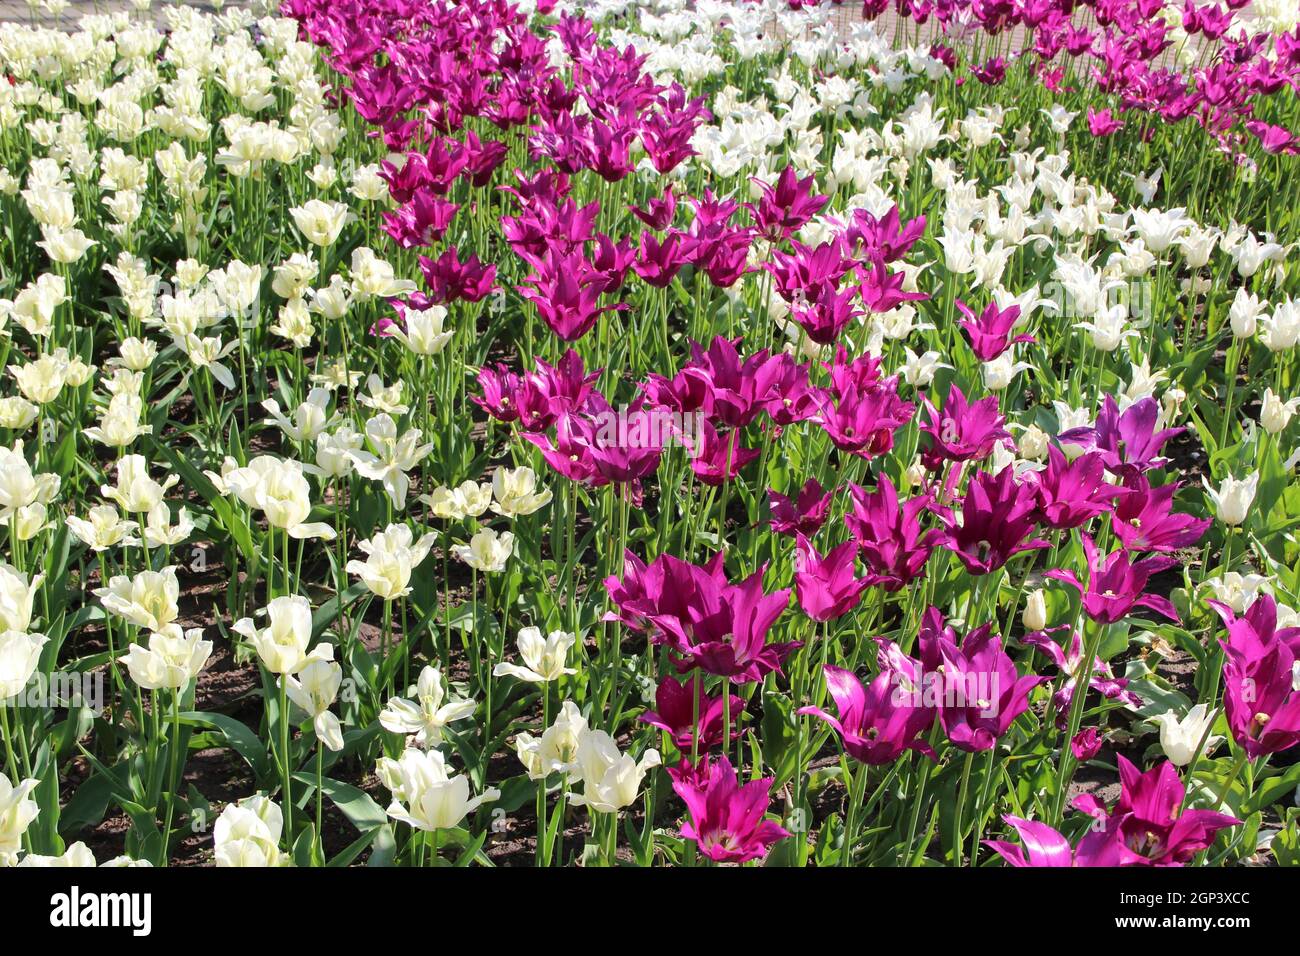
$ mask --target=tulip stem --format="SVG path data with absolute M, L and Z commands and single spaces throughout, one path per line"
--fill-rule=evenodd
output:
M 1241 750 L 1238 755 L 1224 783 L 1218 792 L 1212 810 L 1219 811 L 1232 787 L 1240 775 L 1248 759 L 1248 755 L 1245 750 Z
M 961 867 L 963 860 L 963 813 L 969 789 L 969 780 L 974 758 L 974 751 L 968 751 L 964 760 L 957 801 L 954 810 L 954 830 L 952 867 Z
M 177 777 L 177 763 L 179 755 L 180 743 L 179 699 L 181 691 L 177 687 L 172 694 L 171 708 L 172 738 L 169 745 L 169 762 L 167 808 L 158 865 L 163 867 L 168 861 L 168 852 L 176 798 L 176 789 L 179 784 Z
M 851 866 L 853 846 L 856 841 L 859 822 L 858 815 L 864 798 L 869 769 L 869 765 L 862 763 L 852 775 L 846 811 L 846 820 L 840 859 L 840 866 Z M 849 765 L 846 758 L 845 763 L 846 772 Z
M 994 775 L 994 766 L 997 749 L 996 744 L 988 751 L 984 776 L 980 795 L 976 805 L 976 815 L 972 823 L 972 835 L 970 847 L 970 859 L 972 868 L 976 865 L 978 851 L 984 830 L 984 818 L 986 814 L 991 782 Z
M 287 684 L 288 674 L 281 674 L 279 682 L 279 712 L 281 747 L 281 760 L 283 795 L 283 814 L 285 829 L 286 846 L 291 850 L 293 842 L 291 779 L 291 760 L 289 752 L 290 741 Z
M 1068 730 L 1062 742 L 1058 770 L 1057 790 L 1052 819 L 1052 826 L 1059 826 L 1064 810 L 1067 791 L 1075 769 L 1075 762 L 1070 745 L 1079 731 L 1084 711 L 1088 685 L 1087 676 L 1081 676 L 1076 682 L 1068 720 Z M 1080 675 L 1090 675 L 1105 632 L 1105 626 L 1094 623 L 1091 635 L 1086 635 L 1084 657 L 1079 665 Z M 1089 630 L 1085 621 L 1085 633 Z

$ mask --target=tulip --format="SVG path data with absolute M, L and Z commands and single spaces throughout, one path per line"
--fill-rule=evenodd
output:
M 498 533 L 488 528 L 483 528 L 472 537 L 468 545 L 454 545 L 450 551 L 454 556 L 476 570 L 489 573 L 496 573 L 504 570 L 507 562 L 514 550 L 514 535 L 510 532 Z
M 1079 444 L 1086 449 L 1094 449 L 1102 454 L 1102 462 L 1106 470 L 1126 480 L 1151 469 L 1164 467 L 1168 460 L 1158 456 L 1163 446 L 1183 429 L 1157 429 L 1160 408 L 1153 398 L 1140 399 L 1121 412 L 1111 395 L 1104 397 L 1103 408 L 1094 427 L 1081 427 L 1069 429 L 1058 435 L 1058 442 Z
M 524 766 L 530 780 L 541 781 L 553 773 L 564 773 L 569 783 L 580 780 L 582 772 L 578 757 L 580 743 L 589 731 L 587 721 L 572 700 L 563 703 L 557 716 L 550 727 L 545 729 L 539 738 L 525 732 L 516 736 L 516 754 Z
M 547 505 L 553 496 L 549 488 L 536 491 L 537 481 L 535 472 L 527 467 L 511 469 L 501 467 L 494 471 L 492 483 L 493 502 L 490 507 L 493 512 L 509 517 L 525 516 L 534 513 Z
M 1084 665 L 1084 643 L 1082 634 L 1077 630 L 1066 627 L 1070 632 L 1068 651 L 1046 632 L 1042 631 L 1025 635 L 1021 643 L 1043 652 L 1066 678 L 1053 697 L 1059 727 L 1064 728 L 1082 675 L 1086 669 L 1088 676 L 1088 688 L 1099 693 L 1108 700 L 1115 700 L 1131 708 L 1141 707 L 1143 701 L 1127 688 L 1128 682 L 1125 678 L 1116 678 L 1110 665 L 1098 657 L 1094 657 L 1090 667 Z
M 826 622 L 843 616 L 858 606 L 862 593 L 871 583 L 871 578 L 855 578 L 855 555 L 858 545 L 852 540 L 840 545 L 823 557 L 801 533 L 796 536 L 795 568 L 794 575 L 796 596 L 801 608 L 815 621 Z
M 226 806 L 218 818 L 213 830 L 215 864 L 219 867 L 247 867 L 254 868 L 292 866 L 292 858 L 279 849 L 283 828 L 283 818 L 280 808 L 267 797 L 258 795 Z
M 500 797 L 500 791 L 494 788 L 485 789 L 481 795 L 471 798 L 469 780 L 464 775 L 450 774 L 443 755 L 437 750 L 407 749 L 399 759 L 380 758 L 376 769 L 381 781 L 394 797 L 386 811 L 389 817 L 421 831 L 434 831 L 456 827 L 484 802 L 494 801 Z
M 1004 427 L 1005 420 L 999 413 L 997 396 L 991 396 L 970 404 L 958 386 L 952 385 L 942 412 L 935 408 L 928 398 L 924 400 L 924 407 L 931 421 L 921 425 L 921 431 L 931 438 L 930 447 L 922 454 L 927 469 L 936 470 L 943 461 L 958 462 L 980 460 L 988 456 L 996 443 L 1010 441 L 1010 435 Z
M 796 534 L 813 535 L 820 529 L 828 514 L 833 493 L 825 491 L 815 478 L 809 478 L 802 487 L 794 501 L 768 488 L 771 519 L 769 523 L 773 531 L 779 534 L 792 536 Z
M 179 477 L 171 474 L 160 484 L 149 477 L 147 460 L 141 455 L 126 455 L 118 461 L 115 486 L 101 486 L 100 492 L 106 498 L 116 503 L 127 514 L 149 512 L 161 502 L 167 490 L 177 484 Z
M 908 691 L 903 671 L 884 669 L 865 687 L 851 671 L 825 664 L 823 668 L 827 688 L 838 709 L 838 719 L 815 707 L 802 707 L 797 713 L 815 716 L 833 727 L 841 739 L 845 752 L 864 764 L 879 765 L 891 763 L 908 750 L 916 750 L 936 761 L 937 755 L 921 737 L 934 722 L 934 710 Z M 897 647 L 881 647 L 881 653 L 887 655 L 897 652 Z
M 946 529 L 938 540 L 955 554 L 971 575 L 982 575 L 998 570 L 1013 556 L 1025 551 L 1047 548 L 1047 540 L 1032 537 L 1037 510 L 1037 493 L 1035 484 L 1017 482 L 1013 469 L 1007 468 L 995 475 L 980 471 L 971 480 L 961 507 L 960 520 L 955 516 L 942 515 Z
M 0 865 L 11 865 L 22 848 L 22 838 L 30 825 L 39 815 L 39 805 L 29 796 L 41 783 L 36 779 L 26 779 L 14 785 L 6 774 L 0 773 Z
M 1224 479 L 1217 490 L 1211 487 L 1206 477 L 1202 479 L 1208 496 L 1213 504 L 1216 516 L 1220 522 L 1229 527 L 1241 525 L 1245 521 L 1256 494 L 1261 473 L 1255 471 L 1244 479 L 1235 479 L 1230 476 Z
M 1016 830 L 1023 844 L 1023 849 L 1007 841 L 987 840 L 983 844 L 995 851 L 1014 867 L 1109 867 L 1121 865 L 1124 861 L 1118 831 L 1090 831 L 1080 842 L 1077 848 L 1072 848 L 1068 839 L 1046 824 L 1007 814 L 1002 819 Z
M 936 542 L 943 535 L 938 529 L 922 530 L 919 517 L 932 508 L 933 502 L 927 495 L 915 496 L 904 502 L 900 509 L 897 491 L 887 475 L 879 476 L 875 492 L 869 493 L 859 486 L 851 484 L 852 513 L 845 516 L 845 523 L 856 541 L 872 582 L 887 591 L 895 592 L 920 576 Z
M 1098 552 L 1091 536 L 1084 533 L 1082 537 L 1086 563 L 1090 571 L 1086 587 L 1072 570 L 1054 569 L 1046 572 L 1046 576 L 1067 583 L 1081 594 L 1084 613 L 1100 624 L 1111 624 L 1125 617 L 1135 607 L 1144 606 L 1175 622 L 1179 620 L 1176 610 L 1166 598 L 1144 592 L 1150 576 L 1177 564 L 1176 558 L 1155 555 L 1135 562 L 1123 549 L 1102 557 Z
M 1046 526 L 1056 529 L 1073 529 L 1081 526 L 1097 515 L 1111 510 L 1111 503 L 1118 490 L 1104 480 L 1104 468 L 1101 455 L 1094 452 L 1085 454 L 1070 462 L 1057 447 L 1048 446 L 1048 467 L 1035 473 L 1039 502 L 1039 510 Z
M 1095 757 L 1102 747 L 1102 740 L 1096 727 L 1088 727 L 1077 733 L 1070 743 L 1071 750 L 1075 759 L 1081 763 L 1088 761 Z
M 1178 767 L 1185 766 L 1202 753 L 1210 753 L 1224 738 L 1216 736 L 1206 736 L 1215 718 L 1214 713 L 1207 713 L 1206 704 L 1195 704 L 1180 718 L 1174 709 L 1150 718 L 1160 727 L 1160 741 L 1161 747 L 1169 761 Z M 1202 740 L 1206 742 L 1201 750 Z
M 433 543 L 433 536 L 427 533 L 414 541 L 412 531 L 405 525 L 389 524 L 383 532 L 377 533 L 369 539 L 358 543 L 358 548 L 368 556 L 365 561 L 348 561 L 346 571 L 361 578 L 371 592 L 386 602 L 411 594 L 410 580 L 414 568 L 427 557 Z
M 303 466 L 298 462 L 262 454 L 252 459 L 247 467 L 234 469 L 223 476 L 224 487 L 250 508 L 263 511 L 270 526 L 284 530 L 291 537 L 297 539 L 320 538 L 331 541 L 336 535 L 334 529 L 324 522 L 306 522 L 311 512 L 310 487 L 303 473 Z
M 1170 552 L 1196 544 L 1210 524 L 1210 519 L 1199 519 L 1187 514 L 1172 512 L 1173 498 L 1180 485 L 1176 482 L 1152 488 L 1144 477 L 1139 476 L 1120 491 L 1111 519 L 1111 527 L 1123 547 L 1130 551 L 1147 551 Z
M 264 610 L 268 620 L 268 626 L 259 630 L 251 618 L 243 618 L 235 622 L 232 629 L 250 641 L 267 670 L 275 674 L 295 674 L 314 660 L 328 660 L 332 658 L 333 646 L 323 643 L 309 653 L 307 649 L 312 635 L 312 613 L 308 599 L 298 596 L 283 596 L 272 599 Z
M 643 778 L 649 770 L 660 765 L 660 753 L 654 748 L 645 751 L 639 760 L 634 760 L 630 755 L 621 753 L 612 737 L 604 731 L 588 730 L 580 739 L 576 756 L 576 761 L 583 785 L 583 793 L 572 795 L 573 805 L 589 807 L 589 811 L 612 814 L 629 805 L 635 800 Z
M 526 667 L 505 662 L 496 664 L 492 676 L 511 676 L 522 681 L 532 683 L 547 683 L 557 680 L 562 676 L 577 673 L 576 669 L 564 666 L 568 651 L 576 642 L 576 636 L 562 631 L 552 631 L 544 640 L 539 629 L 535 627 L 525 627 L 520 630 L 517 637 L 517 646 Z
M 143 571 L 132 577 L 121 575 L 113 576 L 106 587 L 95 589 L 93 594 L 100 599 L 105 609 L 140 628 L 161 632 L 179 616 L 178 602 L 180 589 L 175 567 L 168 567 L 159 572 Z
M 972 753 L 992 749 L 1019 715 L 1027 709 L 1029 693 L 1049 678 L 1030 675 L 1019 677 L 1012 659 L 1003 651 L 1001 638 L 992 635 L 987 624 L 966 636 L 959 647 L 947 637 L 940 637 L 938 646 L 943 662 L 944 699 L 939 710 L 940 720 L 949 739 L 958 749 Z
M 428 454 L 433 447 L 433 443 L 419 444 L 423 432 L 419 429 L 409 429 L 399 434 L 397 426 L 390 414 L 384 412 L 369 419 L 364 427 L 369 450 L 361 450 L 349 453 L 359 475 L 370 480 L 380 481 L 396 510 L 404 509 L 410 482 L 407 472 L 415 468 Z
M 416 685 L 408 691 L 415 700 L 398 697 L 391 698 L 378 717 L 382 727 L 392 733 L 414 735 L 414 744 L 424 750 L 442 744 L 446 725 L 473 715 L 477 705 L 473 700 L 451 700 L 445 703 L 446 695 L 440 670 L 427 664 L 419 674 Z
M 134 642 L 121 658 L 126 664 L 132 680 L 143 689 L 150 690 L 166 689 L 179 690 L 186 688 L 204 667 L 212 652 L 212 642 L 201 639 L 203 628 L 183 629 L 179 624 L 171 623 L 159 631 L 150 634 L 146 648 Z
M 1218 831 L 1242 823 L 1237 819 L 1214 811 L 1184 809 L 1185 788 L 1173 764 L 1167 761 L 1144 774 L 1122 755 L 1117 755 L 1121 781 L 1121 795 L 1116 805 L 1107 810 L 1093 794 L 1084 794 L 1074 800 L 1074 807 L 1094 818 L 1101 827 L 1095 832 L 1119 835 L 1121 865 L 1183 865 L 1213 842 Z
M 664 676 L 656 690 L 656 710 L 644 712 L 637 720 L 667 732 L 674 745 L 685 755 L 699 750 L 708 751 L 723 743 L 726 714 L 738 715 L 744 707 L 744 699 L 732 694 L 729 701 L 722 696 L 709 697 L 700 681 L 694 678 L 682 683 L 670 676 Z M 733 739 L 737 732 L 733 727 L 732 733 Z
M 764 819 L 770 803 L 770 791 L 775 778 L 754 779 L 741 784 L 726 755 L 721 755 L 701 769 L 695 768 L 685 772 L 670 768 L 668 772 L 673 779 L 673 789 L 686 804 L 691 821 L 681 827 L 680 834 L 683 839 L 694 840 L 700 853 L 714 862 L 744 863 L 762 856 L 773 843 L 792 835 L 776 822 Z
M 45 576 L 39 574 L 29 582 L 26 575 L 8 563 L 0 562 L 0 631 L 16 631 L 25 632 L 31 624 L 34 598 Z
M 329 711 L 337 696 L 343 680 L 342 668 L 331 660 L 312 660 L 295 675 L 285 674 L 279 678 L 278 684 L 285 692 L 289 700 L 307 715 L 313 722 L 313 728 L 319 742 L 331 750 L 337 752 L 342 750 L 344 745 L 341 725 L 337 717 Z

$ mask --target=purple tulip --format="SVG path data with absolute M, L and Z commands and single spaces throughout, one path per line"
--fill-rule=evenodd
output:
M 776 822 L 764 819 L 770 804 L 770 792 L 774 778 L 762 778 L 741 784 L 726 755 L 720 755 L 702 768 L 668 768 L 674 790 L 687 806 L 691 821 L 683 825 L 680 832 L 683 839 L 694 840 L 700 853 L 712 861 L 742 863 L 763 856 L 771 845 L 791 834 Z
M 1068 840 L 1057 831 L 1044 823 L 1005 814 L 1003 820 L 1015 829 L 1020 837 L 1023 848 L 1007 841 L 985 840 L 984 844 L 995 851 L 1014 867 L 1110 867 L 1124 863 L 1118 831 L 1090 831 L 1080 842 L 1077 849 L 1072 848 Z
M 664 676 L 656 689 L 656 709 L 642 714 L 637 720 L 667 732 L 677 750 L 689 755 L 695 747 L 704 752 L 723 744 L 726 702 L 723 696 L 709 697 L 702 685 L 693 678 L 681 683 L 671 676 Z M 741 713 L 745 701 L 737 695 L 730 695 L 730 712 L 733 717 Z M 732 738 L 736 736 L 738 729 L 732 726 Z
M 961 505 L 960 520 L 954 515 L 944 515 L 945 529 L 938 542 L 951 550 L 972 575 L 983 575 L 999 569 L 1013 556 L 1024 551 L 1045 548 L 1049 542 L 1033 537 L 1037 505 L 1035 486 L 1017 482 L 1013 468 L 1005 468 L 996 475 L 979 471 L 969 482 L 966 495 Z
M 856 541 L 863 561 L 870 573 L 873 584 L 891 592 L 896 592 L 920 576 L 936 543 L 944 534 L 938 529 L 922 530 L 920 515 L 931 509 L 933 502 L 928 496 L 914 496 L 899 506 L 897 491 L 888 476 L 882 474 L 878 480 L 876 491 L 869 493 L 859 486 L 851 484 L 852 513 L 845 515 L 845 523 Z
M 1074 800 L 1073 806 L 1103 824 L 1102 834 L 1119 834 L 1122 865 L 1179 866 L 1190 861 L 1196 854 L 1210 845 L 1219 831 L 1242 822 L 1230 816 L 1212 811 L 1183 809 L 1185 788 L 1173 764 L 1168 760 L 1144 774 L 1122 755 L 1116 755 L 1122 784 L 1118 803 L 1108 811 L 1093 794 L 1084 794 Z
M 792 536 L 799 534 L 813 536 L 823 525 L 829 512 L 831 502 L 834 491 L 826 491 L 815 478 L 809 478 L 802 487 L 794 500 L 768 488 L 770 517 L 769 525 L 774 532 L 781 535 Z
M 838 546 L 823 557 L 802 534 L 797 534 L 794 564 L 794 577 L 796 597 L 803 611 L 815 621 L 825 622 L 839 618 L 858 606 L 863 592 L 871 583 L 870 578 L 857 578 L 855 566 L 857 543 L 851 540 Z
M 1087 586 L 1083 584 L 1072 570 L 1054 569 L 1046 572 L 1046 576 L 1069 584 L 1080 593 L 1084 612 L 1098 624 L 1112 624 L 1129 614 L 1135 606 L 1143 606 L 1175 622 L 1180 621 L 1177 612 L 1167 598 L 1144 592 L 1151 575 L 1178 564 L 1178 560 L 1167 556 L 1153 556 L 1133 562 L 1124 549 L 1102 557 L 1098 552 L 1091 536 L 1084 534 L 1082 538 L 1086 562 L 1090 570 Z
M 815 716 L 829 724 L 839 734 L 845 751 L 857 761 L 872 765 L 890 764 L 908 750 L 915 750 L 936 761 L 937 756 L 927 742 L 920 738 L 933 724 L 934 710 L 923 705 L 918 695 L 897 692 L 895 674 L 884 670 L 865 687 L 851 671 L 825 664 L 823 668 L 827 689 L 836 705 L 838 719 L 815 707 L 800 707 L 798 714 Z

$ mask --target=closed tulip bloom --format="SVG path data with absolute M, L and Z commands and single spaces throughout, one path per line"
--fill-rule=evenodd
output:
M 1260 425 L 1270 434 L 1277 434 L 1284 430 L 1292 419 L 1300 405 L 1300 398 L 1293 398 L 1284 402 L 1271 388 L 1266 388 L 1265 394 L 1262 401 L 1260 415 Z
M 0 447 L 0 522 L 7 523 L 16 511 L 36 502 L 48 504 L 57 496 L 60 485 L 60 477 L 52 474 L 35 475 L 24 456 L 23 443 L 19 441 L 11 448 Z
M 16 866 L 24 868 L 92 868 L 97 865 L 93 852 L 83 842 L 79 841 L 68 846 L 64 853 L 57 855 L 50 855 L 27 853 Z
M 306 522 L 311 512 L 310 487 L 303 473 L 303 466 L 298 462 L 269 455 L 261 455 L 251 460 L 247 467 L 234 469 L 223 477 L 227 488 L 251 509 L 263 511 L 271 527 L 282 529 L 295 539 L 321 538 L 331 541 L 336 535 L 334 529 L 325 522 Z
M 578 746 L 577 761 L 584 788 L 583 793 L 572 795 L 571 802 L 575 805 L 584 805 L 594 812 L 615 813 L 635 801 L 645 773 L 661 764 L 660 753 L 655 749 L 646 750 L 639 761 L 626 754 L 621 753 L 612 737 L 604 731 L 588 731 L 582 738 Z
M 307 599 L 300 596 L 284 596 L 273 599 L 265 609 L 269 625 L 259 630 L 251 618 L 240 619 L 233 626 L 233 630 L 251 642 L 267 670 L 277 674 L 296 673 L 313 660 L 332 658 L 333 648 L 324 643 L 308 654 L 312 630 L 312 611 Z
M 328 479 L 335 479 L 345 477 L 355 469 L 352 453 L 361 450 L 365 438 L 349 424 L 343 423 L 332 433 L 320 433 L 315 440 L 315 465 L 306 467 L 306 470 Z
M 313 660 L 294 675 L 284 675 L 278 680 L 290 701 L 311 718 L 317 739 L 330 750 L 337 752 L 343 749 L 344 743 L 340 721 L 329 709 L 335 701 L 342 683 L 343 675 L 342 668 L 332 660 Z
M 349 212 L 346 203 L 331 203 L 316 199 L 312 199 L 299 207 L 292 207 L 289 211 L 298 229 L 309 242 L 324 247 L 333 244 L 343 229 Z
M 537 477 L 533 469 L 525 467 L 515 469 L 499 468 L 494 472 L 492 484 L 493 503 L 489 506 L 493 512 L 509 517 L 523 516 L 535 513 L 551 501 L 552 493 L 549 488 L 537 491 Z
M 35 595 L 45 576 L 39 574 L 29 582 L 26 574 L 6 563 L 0 562 L 0 631 L 26 631 L 30 625 Z
M 441 353 L 455 334 L 451 331 L 444 331 L 444 325 L 447 313 L 446 307 L 435 305 L 423 310 L 406 308 L 402 316 L 403 322 L 393 324 L 389 329 L 392 335 L 398 339 L 414 354 L 424 356 L 433 356 Z
M 456 827 L 482 803 L 499 799 L 500 791 L 494 788 L 487 789 L 479 796 L 471 797 L 468 777 L 449 774 L 443 755 L 437 750 L 425 751 L 408 748 L 399 759 L 381 758 L 376 769 L 381 780 L 394 796 L 387 810 L 389 816 L 418 830 L 431 831 Z
M 416 686 L 409 690 L 414 699 L 391 698 L 379 716 L 380 726 L 392 733 L 413 735 L 416 746 L 427 749 L 442 744 L 446 725 L 473 715 L 477 705 L 473 700 L 447 700 L 440 669 L 426 665 L 420 672 Z
M 158 571 L 143 571 L 132 577 L 120 575 L 111 578 L 106 588 L 95 589 L 94 595 L 100 598 L 105 609 L 140 628 L 155 631 L 162 631 L 177 618 L 180 587 L 174 566 Z
M 40 784 L 39 779 L 25 779 L 15 786 L 5 774 L 0 773 L 0 865 L 11 865 L 22 848 L 22 838 L 30 825 L 39 816 L 39 805 L 29 796 Z
M 1229 320 L 1233 335 L 1239 339 L 1248 339 L 1254 337 L 1258 328 L 1258 320 L 1266 304 L 1242 287 L 1239 288 L 1229 309 Z
M 545 729 L 539 738 L 525 732 L 516 735 L 516 753 L 531 780 L 543 780 L 553 773 L 565 773 L 571 783 L 581 778 L 581 768 L 578 762 L 579 744 L 588 732 L 588 723 L 573 701 L 569 700 L 564 702 L 551 727 Z
M 169 475 L 161 484 L 149 477 L 147 460 L 141 455 L 127 455 L 119 460 L 116 470 L 116 484 L 101 486 L 100 492 L 105 498 L 115 502 L 126 513 L 147 513 L 162 501 L 166 491 L 178 483 L 179 479 L 176 475 Z
M 279 806 L 263 795 L 258 795 L 227 806 L 216 821 L 213 832 L 216 866 L 258 868 L 288 866 L 292 864 L 291 857 L 279 849 L 283 828 L 283 817 Z
M 549 683 L 564 675 L 575 674 L 576 670 L 565 666 L 567 654 L 576 641 L 575 635 L 561 631 L 552 631 L 544 640 L 538 627 L 525 627 L 518 632 L 517 647 L 526 667 L 505 662 L 496 664 L 492 676 L 512 676 L 519 680 L 532 683 Z
M 1022 620 L 1027 631 L 1040 631 L 1046 629 L 1048 620 L 1045 596 L 1043 590 L 1039 588 L 1032 591 L 1027 598 Z
M 210 656 L 213 648 L 212 641 L 201 640 L 203 628 L 184 629 L 174 623 L 149 636 L 147 647 L 134 642 L 122 657 L 134 682 L 143 689 L 150 690 L 166 689 L 179 690 L 185 688 L 200 673 Z
M 514 535 L 509 532 L 498 533 L 491 529 L 483 528 L 475 534 L 468 545 L 456 545 L 451 549 L 454 556 L 476 570 L 492 573 L 503 571 L 514 548 Z
M 1244 479 L 1236 479 L 1230 476 L 1224 479 L 1217 490 L 1211 487 L 1207 479 L 1203 478 L 1207 495 L 1213 503 L 1218 520 L 1228 526 L 1237 526 L 1245 521 L 1257 491 L 1260 475 L 1257 470 Z
M 414 541 L 411 529 L 405 525 L 389 524 L 385 530 L 358 544 L 359 549 L 367 555 L 366 561 L 349 561 L 346 567 L 348 573 L 357 575 L 375 595 L 387 601 L 408 595 L 411 590 L 409 583 L 414 568 L 427 557 L 433 542 L 433 536 L 427 533 Z
M 39 663 L 42 648 L 49 640 L 43 634 L 31 634 L 21 631 L 6 631 L 0 634 L 0 705 L 21 693 L 29 682 Z
M 1167 758 L 1176 766 L 1187 766 L 1197 754 L 1197 750 L 1213 722 L 1215 715 L 1207 712 L 1206 704 L 1195 704 L 1181 719 L 1173 709 L 1151 718 L 1160 727 L 1160 744 Z M 1222 737 L 1214 736 L 1207 739 L 1202 753 L 1208 754 L 1222 741 Z

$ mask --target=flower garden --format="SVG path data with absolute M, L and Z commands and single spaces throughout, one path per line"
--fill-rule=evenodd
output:
M 1291 0 L 868 0 L 862 5 L 704 0 L 287 0 L 276 10 L 151 10 L 144 0 L 130 13 L 90 14 L 59 29 L 0 23 L 0 632 L 0 866 L 1287 866 L 1300 862 L 1300 361 L 1300 11 Z

